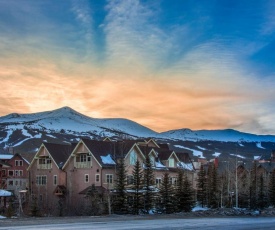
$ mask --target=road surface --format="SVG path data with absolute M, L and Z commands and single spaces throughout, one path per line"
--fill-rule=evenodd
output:
M 245 229 L 254 230 L 265 229 L 263 230 L 275 229 L 275 218 L 269 217 L 258 217 L 252 218 L 200 218 L 178 219 L 180 218 L 172 219 L 133 219 L 127 218 L 123 220 L 117 220 L 105 218 L 75 219 L 75 221 L 69 221 L 65 219 L 56 223 L 53 218 L 52 223 L 44 223 L 39 220 L 32 220 L 32 222 L 18 222 L 19 226 L 16 226 L 16 220 L 10 220 L 0 221 L 0 230 L 74 230 L 96 230 L 100 229 L 105 230 L 109 229 L 116 230 L 137 230 L 148 229 L 171 230 L 177 230 L 182 229 L 186 230 L 191 229 L 216 230 L 220 229 L 225 230 L 234 230 Z M 15 226 L 8 226 L 13 225 Z

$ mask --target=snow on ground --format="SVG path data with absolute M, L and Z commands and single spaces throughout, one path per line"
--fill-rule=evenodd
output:
M 7 142 L 8 142 L 9 139 L 13 132 L 13 130 L 9 129 L 7 131 L 7 136 L 1 141 L 0 142 L 0 143 Z
M 242 143 L 238 142 L 239 146 L 244 147 L 244 145 Z
M 203 153 L 200 151 L 189 148 L 179 145 L 174 145 L 175 147 L 185 149 L 192 151 L 193 156 L 195 156 L 199 157 L 204 158 Z
M 104 164 L 115 164 L 115 163 L 111 157 L 109 153 L 107 156 L 100 156 L 103 163 Z
M 204 211 L 209 210 L 209 208 L 198 206 L 194 207 L 192 210 L 192 212 L 199 211 Z
M 232 156 L 234 156 L 244 159 L 247 158 L 238 154 L 230 154 Z
M 257 142 L 259 143 L 256 143 L 256 146 L 259 148 L 264 149 L 266 148 L 262 147 L 261 142 Z
M 5 217 L 0 215 L 0 219 L 3 219 L 7 217 Z
M 213 155 L 212 153 L 213 156 L 218 157 L 219 157 L 221 153 L 217 152 L 216 151 Z
M 207 150 L 204 148 L 199 146 L 195 146 L 198 148 L 202 150 Z

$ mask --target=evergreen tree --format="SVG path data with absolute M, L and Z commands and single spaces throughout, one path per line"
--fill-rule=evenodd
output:
M 208 176 L 209 186 L 209 207 L 214 208 L 218 208 L 219 202 L 219 194 L 218 183 L 218 179 L 217 170 L 215 165 L 214 164 L 211 168 L 211 170 Z
M 258 184 L 257 175 L 257 165 L 256 160 L 253 165 L 251 170 L 250 183 L 250 208 L 252 209 L 256 209 L 257 207 L 258 199 L 257 182 Z
M 275 207 L 275 169 L 273 169 L 270 179 L 269 183 L 269 187 L 268 191 L 269 195 L 269 201 L 272 206 Z
M 88 215 L 98 215 L 100 210 L 99 211 L 100 202 L 100 198 L 97 190 L 94 184 L 92 184 L 92 185 L 88 190 L 86 193 L 85 198 L 88 199 L 88 203 L 87 212 Z
M 143 185 L 143 175 L 141 165 L 139 161 L 137 160 L 133 170 L 133 184 L 134 196 L 133 209 L 133 213 L 137 215 L 139 214 L 139 210 L 142 208 L 142 196 L 141 192 Z
M 175 196 L 177 201 L 177 209 L 178 211 L 182 211 L 184 209 L 184 205 L 185 203 L 183 195 L 184 187 L 184 181 L 183 176 L 184 174 L 182 169 L 179 169 L 178 171 L 177 180 L 177 184 L 175 192 Z
M 144 171 L 144 191 L 145 189 L 144 198 L 144 208 L 147 213 L 149 213 L 149 210 L 153 207 L 154 197 L 154 174 L 151 161 L 149 156 L 146 152 L 145 158 L 144 167 L 143 173 Z
M 160 193 L 161 202 L 161 206 L 164 211 L 166 214 L 173 213 L 174 211 L 174 206 L 173 201 L 174 197 L 174 193 L 172 185 L 169 182 L 169 175 L 168 173 L 164 173 L 163 180 L 161 184 L 159 193 Z
M 128 209 L 127 204 L 126 185 L 127 179 L 124 158 L 123 159 L 119 159 L 117 165 L 117 175 L 116 173 L 117 178 L 115 182 L 115 186 L 116 196 L 113 205 L 113 209 L 115 213 L 127 213 Z
M 262 209 L 266 207 L 268 203 L 267 200 L 266 189 L 265 187 L 263 175 L 260 175 L 259 182 L 259 187 L 258 202 L 258 208 Z
M 206 205 L 207 199 L 207 186 L 206 173 L 202 165 L 198 174 L 197 183 L 197 200 L 199 204 L 203 207 Z
M 183 189 L 181 197 L 182 199 L 181 203 L 182 207 L 182 210 L 186 212 L 190 212 L 194 206 L 195 205 L 194 196 L 194 190 L 193 190 L 191 182 L 188 180 L 187 175 L 185 175 L 183 183 Z

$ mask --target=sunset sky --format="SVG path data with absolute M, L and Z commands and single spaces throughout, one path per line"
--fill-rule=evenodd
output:
M 96 118 L 128 118 L 159 132 L 174 129 L 186 128 L 197 129 L 221 129 L 230 128 L 258 134 L 275 134 L 275 0 L 203 0 L 197 1 L 185 0 L 19 0 L 0 0 L 0 116 L 15 112 L 20 113 L 29 113 L 46 111 L 68 106 L 81 113 Z

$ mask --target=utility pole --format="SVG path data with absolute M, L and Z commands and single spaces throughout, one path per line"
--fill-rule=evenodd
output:
M 235 186 L 236 192 L 235 196 L 236 200 L 236 208 L 238 208 L 238 175 L 237 171 L 238 165 L 237 166 L 238 161 L 237 160 L 237 155 L 236 157 L 236 161 L 235 176 Z

